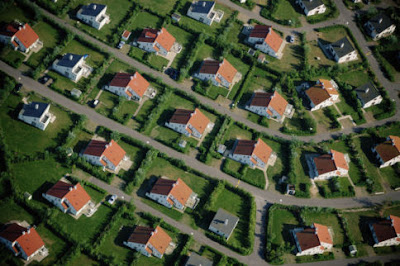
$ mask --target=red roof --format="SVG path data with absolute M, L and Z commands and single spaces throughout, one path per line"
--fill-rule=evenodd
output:
M 392 215 L 389 216 L 389 217 L 392 222 L 392 225 L 396 233 L 396 234 L 400 234 L 400 218 L 396 216 Z
M 29 228 L 29 234 L 28 232 L 28 228 L 23 227 L 16 223 L 11 223 L 0 233 L 0 237 L 4 238 L 13 243 L 17 242 L 28 257 L 41 248 L 45 245 L 43 241 L 40 237 L 35 228 Z
M 109 85 L 111 86 L 120 87 L 124 88 L 129 87 L 134 91 L 137 92 L 135 93 L 141 97 L 142 97 L 149 86 L 150 85 L 147 81 L 140 73 L 136 72 L 135 74 L 121 73 L 117 73 L 112 80 Z
M 89 202 L 91 198 L 90 197 L 81 185 L 78 182 L 76 185 L 70 184 L 60 180 L 51 188 L 46 192 L 46 194 L 62 199 L 64 198 L 68 200 L 68 201 L 77 212 Z
M 92 140 L 91 141 L 85 150 L 83 154 L 91 155 L 99 157 L 104 156 L 114 165 L 117 167 L 124 157 L 126 153 L 114 140 L 109 141 L 111 142 Z
M 322 242 L 323 243 L 333 244 L 333 242 L 328 229 L 326 226 L 314 223 L 312 227 L 306 228 L 301 231 L 297 232 L 296 235 L 301 251 L 303 251 L 316 247 L 320 246 Z
M 138 42 L 145 42 L 154 43 L 156 42 L 167 51 L 169 52 L 176 40 L 164 27 L 160 30 L 159 30 L 147 28 L 143 30 L 139 38 L 138 37 Z
M 391 135 L 388 140 L 383 143 L 380 144 L 375 147 L 376 152 L 378 153 L 381 159 L 385 162 L 389 161 L 394 158 L 395 158 L 400 155 L 400 137 L 395 136 Z
M 311 101 L 315 106 L 329 99 L 330 99 L 331 95 L 320 85 L 314 85 L 305 91 L 306 94 Z
M 128 39 L 131 33 L 130 31 L 124 30 L 123 34 L 122 35 L 123 38 Z
M 346 161 L 343 153 L 334 150 L 330 150 L 330 153 L 328 154 L 321 155 L 317 157 L 314 157 L 314 163 L 318 172 L 318 175 L 320 175 L 334 171 L 338 170 L 338 168 L 341 168 L 347 170 L 349 169 L 348 165 Z
M 273 30 L 271 26 L 261 25 L 256 25 L 253 29 L 250 34 L 250 37 L 260 38 L 264 39 L 264 42 L 268 44 L 275 52 L 279 52 L 278 51 L 283 41 L 283 39 Z
M 263 141 L 259 138 L 257 141 L 249 140 L 237 140 L 235 148 L 233 154 L 238 154 L 251 156 L 254 155 L 258 157 L 259 159 L 265 163 L 267 163 L 271 155 L 272 151 L 272 149 Z
M 189 124 L 193 126 L 200 134 L 203 134 L 210 121 L 207 116 L 205 116 L 197 107 L 194 111 L 182 109 L 176 109 L 173 115 L 169 121 L 171 123 L 183 124 L 187 125 Z
M 136 226 L 133 233 L 131 235 L 128 240 L 128 242 L 137 243 L 147 245 L 149 242 L 159 253 L 164 254 L 167 248 L 171 242 L 172 240 L 170 236 L 160 227 L 158 225 L 156 229 L 149 227 L 140 226 Z
M 333 241 L 328 229 L 328 227 L 320 224 L 315 223 L 312 225 L 314 225 L 316 232 L 320 242 L 322 243 L 333 244 Z
M 29 25 L 30 24 L 26 23 L 22 26 L 16 23 L 9 23 L 5 28 L 0 34 L 1 35 L 11 36 L 9 37 L 15 36 L 27 49 L 39 39 L 39 37 L 35 32 Z
M 270 107 L 280 114 L 282 116 L 284 113 L 288 104 L 288 103 L 279 93 L 275 91 L 274 93 L 256 92 L 254 93 L 250 104 L 251 106 L 255 106 Z
M 238 71 L 225 59 L 220 63 L 219 61 L 213 60 L 204 60 L 199 72 L 202 73 L 208 74 L 212 74 L 214 75 L 219 74 L 226 80 L 231 84 L 235 76 Z
M 193 192 L 185 183 L 182 179 L 178 178 L 176 181 L 163 178 L 159 178 L 153 187 L 151 191 L 151 193 L 153 193 L 163 195 L 171 195 L 177 200 L 184 206 L 189 198 Z
M 389 219 L 382 220 L 372 224 L 372 227 L 378 241 L 379 242 L 385 241 L 396 237 L 400 232 L 398 231 L 399 229 L 399 223 L 400 218 L 392 215 L 391 216 L 390 214 Z

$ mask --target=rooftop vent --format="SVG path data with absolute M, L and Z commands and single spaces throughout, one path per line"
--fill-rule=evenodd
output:
M 342 42 L 340 46 L 340 48 L 343 48 L 344 46 L 344 42 Z
M 96 10 L 97 6 L 95 3 L 93 6 L 93 10 Z
M 72 61 L 73 59 L 73 55 L 71 53 L 69 56 L 69 60 Z
M 224 224 L 224 225 L 228 225 L 228 219 L 225 219 Z
M 370 92 L 369 91 L 369 88 L 367 88 L 363 91 L 366 93 Z
M 383 18 L 381 17 L 378 22 L 380 23 L 378 24 L 381 24 L 383 20 Z
M 206 2 L 204 0 L 202 3 L 203 8 L 204 7 L 206 6 Z
M 39 104 L 35 104 L 35 109 L 38 110 L 39 108 Z

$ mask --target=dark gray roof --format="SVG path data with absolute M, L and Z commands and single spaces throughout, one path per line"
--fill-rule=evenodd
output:
M 24 112 L 23 115 L 26 116 L 40 118 L 44 112 L 49 105 L 50 104 L 39 102 L 31 102 L 33 103 L 25 104 L 24 104 L 23 108 Z
M 189 258 L 186 263 L 185 266 L 212 266 L 213 264 L 213 262 L 212 261 L 201 256 L 193 252 L 192 252 L 189 257 Z
M 332 47 L 335 52 L 339 57 L 340 58 L 354 51 L 355 49 L 350 42 L 347 37 L 345 37 L 331 44 Z
M 320 6 L 321 5 L 323 5 L 323 1 L 321 0 L 302 0 L 302 2 L 306 7 L 308 11 L 310 11 Z
M 217 212 L 212 221 L 210 225 L 219 231 L 224 233 L 225 235 L 229 236 L 235 228 L 236 225 L 239 220 L 239 218 L 233 215 L 221 208 L 217 210 Z M 226 225 L 225 223 L 226 219 L 228 221 Z
M 215 3 L 216 2 L 210 1 L 199 1 L 191 4 L 191 11 L 197 13 L 201 13 L 208 14 L 213 7 L 214 7 Z
M 69 53 L 68 53 L 64 55 L 63 56 L 58 62 L 57 65 L 67 67 L 73 68 L 79 61 L 83 56 L 84 55 L 80 55 Z
M 383 14 L 379 14 L 369 20 L 368 22 L 372 25 L 376 32 L 378 34 L 382 32 L 388 28 L 393 24 L 390 18 L 384 14 L 382 13 Z
M 371 81 L 357 88 L 356 89 L 356 93 L 358 98 L 365 104 L 379 96 L 380 94 L 378 90 Z
M 82 10 L 81 14 L 84 15 L 88 16 L 92 16 L 96 17 L 103 9 L 107 7 L 108 6 L 100 4 L 92 3 L 91 4 L 82 6 Z

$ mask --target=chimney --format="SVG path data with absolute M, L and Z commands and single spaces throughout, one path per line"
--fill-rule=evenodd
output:
M 35 109 L 38 110 L 39 108 L 39 104 L 35 104 Z
M 72 191 L 73 187 L 69 187 L 69 191 Z
M 30 234 L 30 225 L 27 229 L 27 234 Z
M 24 231 L 22 231 L 22 235 L 25 235 L 26 232 Z
M 202 6 L 205 7 L 206 5 L 206 3 L 207 2 L 203 1 Z
M 20 30 L 23 28 L 20 26 L 17 28 Z
M 25 25 L 27 24 L 24 24 L 23 27 L 24 30 L 26 27 Z
M 380 20 L 378 21 L 380 25 L 382 23 L 383 19 L 382 17 L 378 19 Z
M 96 10 L 97 6 L 95 3 L 93 6 L 93 10 Z
M 225 219 L 224 224 L 224 225 L 228 225 L 228 219 Z
M 74 185 L 73 189 L 74 188 L 75 191 L 77 189 L 77 185 Z
M 344 46 L 344 42 L 342 42 L 340 46 L 340 48 L 343 48 Z
M 366 93 L 370 92 L 369 91 L 369 88 L 367 88 L 363 91 Z
M 73 59 L 73 55 L 71 53 L 69 56 L 69 60 L 72 61 Z
M 153 236 L 155 232 L 153 230 L 151 233 L 151 236 Z
M 110 141 L 109 146 L 110 148 L 112 145 L 112 141 Z

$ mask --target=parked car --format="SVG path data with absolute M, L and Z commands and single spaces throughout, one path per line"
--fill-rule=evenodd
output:
M 118 196 L 114 194 L 115 195 L 111 195 L 108 200 L 107 202 L 112 205 L 113 204 L 114 204 Z
M 179 75 L 179 71 L 173 68 L 169 68 L 165 71 L 165 75 L 166 74 L 172 78 L 173 80 L 177 80 Z
M 120 49 L 125 45 L 125 41 L 120 41 L 117 46 L 118 49 Z
M 16 84 L 14 88 L 15 92 L 19 92 L 21 89 L 23 85 L 21 83 L 17 83 L 19 84 Z
M 91 105 L 94 109 L 99 103 L 99 100 L 93 100 L 91 104 Z
M 294 43 L 295 39 L 293 35 L 289 35 L 291 36 L 288 36 L 288 40 L 290 43 Z
M 48 75 L 45 75 L 39 79 L 39 82 L 43 84 L 46 84 L 50 78 Z

